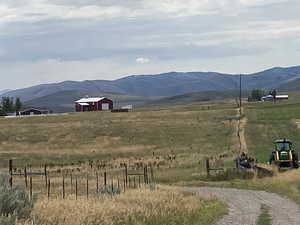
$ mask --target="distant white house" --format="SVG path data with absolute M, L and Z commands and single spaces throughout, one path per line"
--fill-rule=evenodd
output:
M 133 105 L 125 105 L 127 106 L 122 106 L 121 109 L 125 109 L 132 110 L 133 109 Z
M 261 99 L 261 101 L 273 101 L 274 99 L 275 98 L 271 95 L 266 95 L 268 96 L 263 96 Z M 278 100 L 285 100 L 289 99 L 289 96 L 287 95 L 276 95 L 275 99 Z
M 289 96 L 287 95 L 276 95 L 276 100 L 285 100 L 289 99 Z

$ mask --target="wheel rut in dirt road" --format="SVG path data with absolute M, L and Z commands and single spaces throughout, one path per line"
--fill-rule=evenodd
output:
M 238 134 L 240 146 L 240 152 L 248 153 L 247 142 L 246 144 L 245 130 L 247 123 L 247 119 L 248 118 L 244 117 L 240 119 L 238 125 Z
M 262 191 L 247 190 L 227 188 L 198 187 L 187 187 L 183 190 L 194 192 L 208 193 L 214 195 L 225 202 L 228 206 L 228 215 L 225 216 L 219 221 L 214 225 L 256 225 L 259 216 L 261 212 L 261 206 L 266 205 L 269 209 L 269 213 L 271 217 L 271 225 L 300 225 L 300 206 L 290 200 L 273 193 Z

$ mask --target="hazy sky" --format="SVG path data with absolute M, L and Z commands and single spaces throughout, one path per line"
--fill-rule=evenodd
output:
M 131 74 L 148 74 L 175 71 L 215 71 L 229 73 L 249 73 L 276 66 L 283 66 L 300 65 L 300 0 L 294 0 L 0 0 L 0 89 L 27 87 L 35 84 L 71 80 L 102 79 L 114 79 Z

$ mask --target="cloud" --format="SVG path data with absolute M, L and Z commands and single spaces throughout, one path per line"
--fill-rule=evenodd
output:
M 137 59 L 136 57 L 136 62 L 140 64 L 146 64 L 150 62 L 150 59 L 148 58 L 142 57 L 138 57 Z
M 252 72 L 271 65 L 277 66 L 295 64 L 299 58 L 300 24 L 299 14 L 300 8 L 299 0 L 143 0 L 4 0 L 0 0 L 0 74 L 7 74 L 1 85 L 5 86 L 8 82 L 13 89 L 15 81 L 19 81 L 18 87 L 29 83 L 50 82 L 68 79 L 94 79 L 98 78 L 113 79 L 126 74 L 166 72 L 170 70 L 222 70 L 226 72 Z
M 37 21 L 53 19 L 99 19 L 126 18 L 144 18 L 180 17 L 217 14 L 237 15 L 248 9 L 255 7 L 262 7 L 277 4 L 282 4 L 295 1 L 296 0 L 188 0 L 184 1 L 180 0 L 123 0 L 121 1 L 113 0 L 34 0 L 2 0 L 0 4 L 0 19 L 1 23 L 24 21 Z

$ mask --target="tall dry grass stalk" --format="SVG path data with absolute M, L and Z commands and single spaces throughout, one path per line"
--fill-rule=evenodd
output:
M 199 194 L 188 194 L 179 192 L 175 190 L 156 190 L 142 189 L 140 190 L 129 190 L 124 194 L 117 196 L 102 196 L 89 199 L 81 198 L 76 201 L 72 199 L 63 200 L 59 199 L 49 201 L 45 199 L 43 200 L 39 200 L 35 205 L 34 212 L 32 216 L 33 220 L 22 223 L 19 222 L 18 225 L 29 225 L 33 224 L 38 225 L 94 225 L 100 224 L 102 225 L 123 224 L 132 224 L 132 221 L 138 220 L 142 218 L 161 217 L 165 218 L 172 217 L 179 214 L 183 214 L 187 215 L 198 210 L 204 209 L 213 198 L 210 196 L 202 196 Z

